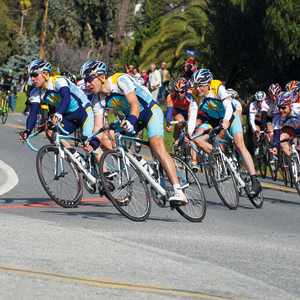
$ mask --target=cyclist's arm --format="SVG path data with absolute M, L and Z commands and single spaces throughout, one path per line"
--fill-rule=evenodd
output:
M 228 121 L 229 121 L 232 116 L 233 112 L 233 109 L 231 100 L 229 98 L 225 98 L 223 101 L 223 105 L 225 110 L 225 114 L 224 119 Z
M 251 105 L 253 104 L 250 104 L 249 115 L 249 122 L 254 133 L 256 131 L 255 118 L 256 111 L 255 108 Z M 253 113 L 252 111 L 252 107 L 255 111 Z
M 35 124 L 37 119 L 37 115 L 39 110 L 40 104 L 34 103 L 35 104 L 31 104 L 31 108 L 30 113 L 27 119 L 26 128 L 26 130 L 29 130 L 31 132 Z
M 124 96 L 126 97 L 127 101 L 131 108 L 130 111 L 130 116 L 127 117 L 127 121 L 129 121 L 133 126 L 136 132 L 137 119 L 138 120 L 140 109 L 140 105 L 137 98 L 135 91 L 132 91 L 128 93 Z
M 262 111 L 262 116 L 261 121 L 263 130 L 267 130 L 267 111 Z
M 190 106 L 189 111 L 190 109 L 190 113 L 188 123 L 188 132 L 191 136 L 192 135 L 195 129 L 196 125 L 198 109 L 198 105 L 196 101 L 193 99 L 191 99 Z
M 169 94 L 166 100 L 167 106 L 166 122 L 166 123 L 168 127 L 169 122 L 172 121 L 173 109 L 173 101 L 170 94 Z
M 62 100 L 60 105 L 57 111 L 57 113 L 63 115 L 63 114 L 67 109 L 70 104 L 71 100 L 70 99 L 70 88 L 65 86 L 63 87 L 61 87 L 59 91 L 62 97 Z

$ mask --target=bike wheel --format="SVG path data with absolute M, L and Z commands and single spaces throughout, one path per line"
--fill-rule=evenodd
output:
M 259 148 L 260 152 L 260 156 L 261 157 L 257 158 L 257 161 L 259 168 L 260 173 L 262 178 L 266 178 L 267 163 L 266 156 L 266 147 L 265 143 L 262 143 Z
M 96 180 L 100 178 L 98 170 L 98 166 L 95 158 L 92 154 L 89 160 L 89 171 L 93 177 L 94 176 L 96 179 Z M 86 190 L 91 194 L 95 194 L 97 191 L 97 184 L 92 184 L 84 175 L 83 178 L 83 184 Z
M 65 156 L 62 163 L 64 168 L 62 169 L 60 158 L 58 156 L 58 152 L 56 147 L 52 145 L 44 145 L 39 151 L 37 155 L 36 161 L 37 173 L 43 187 L 52 200 L 63 207 L 69 208 L 74 207 L 78 205 L 82 198 L 83 191 L 82 184 L 82 180 L 77 169 L 69 159 L 67 156 Z
M 287 173 L 288 169 L 286 165 L 285 166 L 284 157 L 283 153 L 280 153 L 279 161 L 279 165 L 281 172 L 282 177 L 285 185 L 287 186 Z
M 212 150 L 209 156 L 210 165 L 209 165 L 212 178 L 215 187 L 219 196 L 222 201 L 228 208 L 233 210 L 237 208 L 239 203 L 239 196 L 234 176 L 227 162 L 222 162 L 221 155 L 219 150 Z
M 135 143 L 134 144 L 134 148 L 136 153 L 139 153 L 142 147 L 142 144 L 141 144 L 137 142 Z M 143 130 L 141 130 L 139 134 L 139 137 L 142 141 L 143 139 Z
M 7 120 L 8 114 L 8 109 L 9 111 L 8 105 L 8 103 L 9 105 L 8 100 L 4 100 L 4 103 L 2 113 L 2 124 L 5 124 Z
M 250 194 L 252 183 L 251 185 L 251 180 L 250 175 L 247 170 L 241 158 L 239 158 L 238 163 L 239 173 L 245 184 L 245 189 L 244 187 L 247 196 L 251 203 L 257 208 L 261 208 L 263 205 L 263 195 L 262 191 L 257 195 L 254 196 Z
M 107 197 L 121 214 L 134 221 L 143 221 L 149 216 L 151 208 L 150 198 L 147 185 L 140 171 L 136 169 L 134 165 L 125 159 L 123 160 L 122 156 L 118 151 L 112 150 L 108 150 L 103 153 L 100 160 L 99 167 L 106 163 L 110 175 L 104 175 L 103 168 L 100 167 L 100 174 L 101 182 L 107 184 L 102 184 Z
M 269 167 L 272 179 L 274 180 L 272 181 L 276 181 L 277 177 L 278 167 L 277 161 L 275 161 L 269 160 Z
M 204 169 L 203 171 L 204 166 L 203 168 L 204 162 L 204 154 L 202 150 L 198 149 L 199 153 L 198 151 L 197 158 L 197 162 L 199 166 L 201 174 L 202 172 L 203 174 Z
M 297 191 L 300 196 L 300 164 L 296 154 L 295 155 L 294 153 L 290 155 L 289 160 L 289 168 L 291 172 L 291 174 L 292 180 Z
M 203 158 L 204 164 L 203 162 L 204 171 L 206 179 L 207 184 L 210 189 L 213 185 L 212 177 L 210 172 L 209 163 L 210 165 L 209 158 L 208 154 L 203 152 Z
M 176 209 L 183 217 L 192 222 L 199 222 L 203 220 L 205 216 L 206 212 L 206 201 L 204 193 L 201 185 L 196 173 L 194 173 L 190 167 L 181 159 L 175 155 L 171 154 L 171 156 L 174 162 L 176 171 L 179 181 L 179 183 L 188 201 L 187 205 L 176 207 Z

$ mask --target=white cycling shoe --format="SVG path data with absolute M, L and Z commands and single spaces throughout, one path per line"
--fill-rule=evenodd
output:
M 188 202 L 186 197 L 182 191 L 183 190 L 177 190 L 172 197 L 169 198 L 169 202 L 173 204 L 177 204 L 176 203 L 183 205 L 187 204 Z

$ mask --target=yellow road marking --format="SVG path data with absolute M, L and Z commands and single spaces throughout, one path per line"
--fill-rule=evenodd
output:
M 45 272 L 4 266 L 0 266 L 0 271 L 5 272 L 21 274 L 55 279 L 66 280 L 96 286 L 109 288 L 113 288 L 129 290 L 143 291 L 152 292 L 185 296 L 190 297 L 194 297 L 208 299 L 241 299 L 241 298 L 229 296 L 221 295 L 213 295 L 205 293 L 198 291 L 193 291 L 176 289 L 165 287 L 149 285 L 124 282 L 115 281 L 109 280 L 97 279 L 85 277 L 80 277 L 76 276 Z

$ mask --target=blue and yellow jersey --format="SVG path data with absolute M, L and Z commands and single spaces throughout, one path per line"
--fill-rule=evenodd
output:
M 32 104 L 40 104 L 42 101 L 57 108 L 61 107 L 63 96 L 61 89 L 65 87 L 69 88 L 70 94 L 70 101 L 66 108 L 62 113 L 66 113 L 66 114 L 74 112 L 80 107 L 84 107 L 85 108 L 91 104 L 86 95 L 74 84 L 64 77 L 58 76 L 54 76 L 49 79 L 46 89 L 41 89 L 35 88 L 32 90 L 30 99 Z
M 126 94 L 132 91 L 135 91 L 138 100 L 140 105 L 140 113 L 146 108 L 150 108 L 155 105 L 153 98 L 150 92 L 145 88 L 136 83 L 130 76 L 124 73 L 117 73 L 112 76 L 108 78 L 109 83 L 111 92 L 111 94 L 106 96 L 101 95 L 101 102 L 102 106 L 106 106 L 116 111 L 122 111 L 126 116 L 130 115 L 131 106 L 129 104 L 126 98 Z
M 197 106 L 199 110 L 202 110 L 207 116 L 211 118 L 218 119 L 224 118 L 225 114 L 225 109 L 223 104 L 223 100 L 227 97 L 229 97 L 228 92 L 227 94 L 225 87 L 221 83 L 221 81 L 217 80 L 212 80 L 210 89 L 205 96 L 200 97 L 197 93 L 196 89 L 193 90 L 191 96 L 191 101 L 190 108 Z

